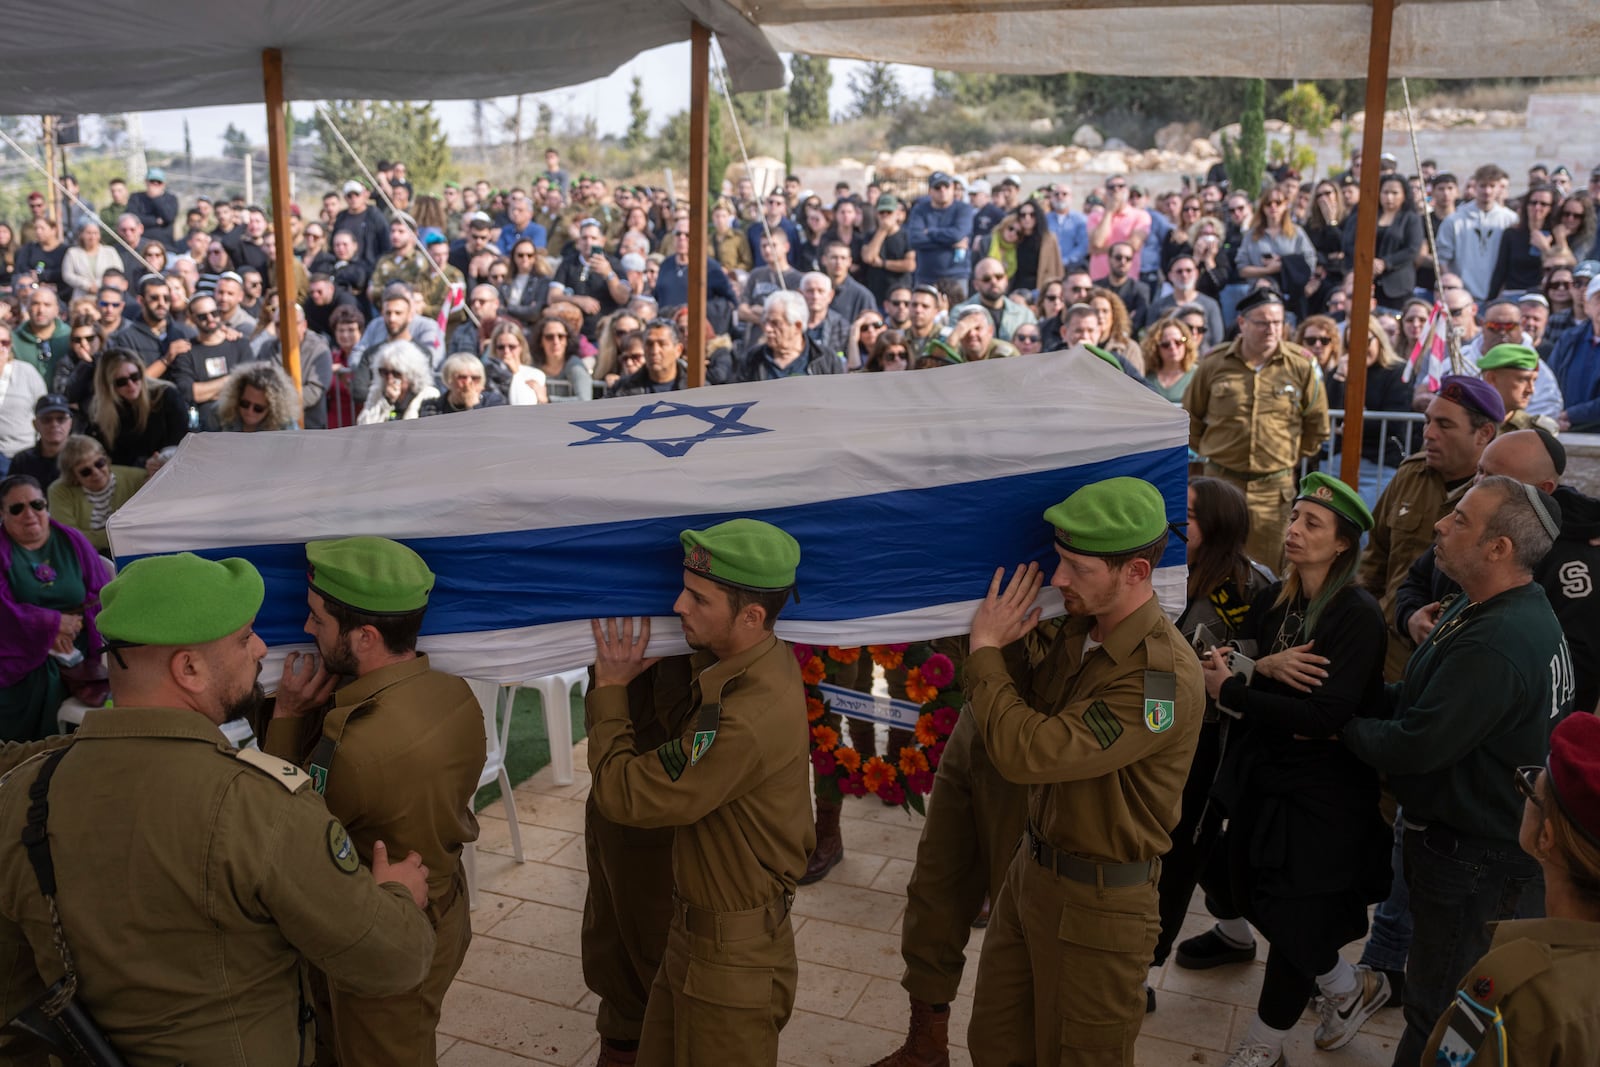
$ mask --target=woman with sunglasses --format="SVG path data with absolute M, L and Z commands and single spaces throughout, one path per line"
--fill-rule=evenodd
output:
M 181 393 L 167 381 L 146 378 L 144 362 L 132 351 L 112 348 L 95 365 L 92 373 L 93 395 L 88 409 L 89 431 L 106 449 L 114 464 L 133 467 L 143 467 L 166 448 L 176 446 L 188 432 L 188 410 Z
M 1242 233 L 1235 255 L 1235 263 L 1239 276 L 1253 287 L 1258 279 L 1268 278 L 1283 295 L 1286 307 L 1300 317 L 1304 317 L 1308 298 L 1319 290 L 1322 280 L 1315 276 L 1317 264 L 1315 251 L 1306 232 L 1295 224 L 1290 215 L 1290 198 L 1282 186 L 1272 186 L 1262 194 L 1257 205 L 1254 224 Z
M 1301 323 L 1294 335 L 1294 343 L 1302 347 L 1309 356 L 1315 360 L 1326 378 L 1335 372 L 1343 354 L 1342 334 L 1337 323 L 1328 316 L 1318 315 L 1309 317 Z
M 1377 240 L 1373 265 L 1376 293 L 1381 307 L 1396 308 L 1413 294 L 1416 284 L 1416 261 L 1423 244 L 1423 226 L 1406 179 L 1398 174 L 1388 174 L 1380 180 L 1377 210 Z M 1346 216 L 1342 226 L 1346 263 L 1353 263 L 1357 221 L 1363 207 L 1359 205 Z
M 1552 731 L 1545 765 L 1518 767 L 1515 780 L 1523 802 L 1518 844 L 1541 865 L 1544 884 L 1544 918 L 1496 923 L 1489 952 L 1468 970 L 1450 1007 L 1436 1024 L 1423 1057 L 1425 1063 L 1465 1062 L 1464 1053 L 1477 1052 L 1474 1062 L 1532 1067 L 1555 1067 L 1587 1059 L 1600 1044 L 1600 1018 L 1593 1009 L 1593 977 L 1600 972 L 1600 723 L 1594 715 L 1578 713 L 1563 719 Z
M 422 404 L 439 396 L 428 356 L 414 343 L 408 340 L 395 340 L 380 345 L 372 358 L 372 379 L 365 404 L 357 417 L 357 426 L 419 418 Z
M 314 221 L 307 224 L 301 233 L 302 245 L 295 250 L 308 275 L 322 271 L 334 261 L 327 245 L 326 232 L 321 222 Z
M 1551 247 L 1545 266 L 1547 271 L 1552 263 L 1572 265 L 1593 257 L 1596 244 L 1596 231 L 1597 227 L 1595 206 L 1586 193 L 1577 193 L 1560 200 L 1557 212 L 1553 218 Z
M 57 710 L 70 693 L 62 677 L 64 664 L 97 653 L 101 641 L 94 625 L 99 608 L 99 592 L 108 579 L 105 566 L 91 543 L 79 532 L 51 518 L 49 505 L 38 480 L 24 474 L 0 480 L 0 743 L 35 741 L 58 733 Z
M 861 370 L 875 348 L 878 341 L 888 329 L 888 325 L 883 315 L 875 310 L 869 310 L 860 314 L 852 324 L 847 339 L 845 348 L 846 368 L 851 371 Z
M 1166 400 L 1180 404 L 1194 372 L 1199 356 L 1199 340 L 1183 322 L 1173 316 L 1162 319 L 1146 332 L 1142 345 L 1143 365 L 1146 369 L 1144 382 Z
M 905 335 L 898 330 L 886 329 L 875 339 L 870 353 L 862 370 L 871 373 L 909 370 L 911 366 L 911 351 Z
M 489 386 L 500 393 L 512 406 L 525 406 L 549 402 L 543 373 L 532 366 L 532 354 L 525 334 L 520 326 L 513 321 L 500 320 L 492 327 L 483 362 Z
M 502 287 L 502 313 L 524 324 L 536 323 L 542 316 L 548 299 L 553 267 L 532 240 L 522 239 L 516 242 L 511 251 L 512 272 L 508 283 Z
M 1327 293 L 1338 289 L 1346 273 L 1346 264 L 1342 231 L 1343 203 L 1338 188 L 1333 182 L 1322 180 L 1317 183 L 1314 189 L 1304 228 L 1315 252 L 1318 266 L 1322 268 L 1322 282 L 1318 292 L 1312 297 L 1311 308 L 1320 311 L 1325 305 Z
M 288 376 L 278 363 L 267 359 L 241 365 L 231 372 L 218 395 L 215 413 L 217 430 L 247 433 L 296 429 L 299 399 Z
M 1582 302 L 1582 295 L 1575 281 L 1573 268 L 1564 266 L 1548 269 L 1542 290 L 1550 306 L 1550 314 L 1546 330 L 1547 336 L 1555 337 L 1574 324 L 1576 311 Z
M 1556 206 L 1560 199 L 1559 192 L 1550 184 L 1537 184 L 1523 197 L 1517 213 L 1517 221 L 1503 232 L 1498 249 L 1496 264 L 1491 275 L 1489 293 L 1491 297 L 1503 295 L 1513 296 L 1539 288 L 1547 260 L 1555 250 L 1552 230 L 1556 220 Z
M 1339 954 L 1342 947 L 1366 935 L 1369 905 L 1389 892 L 1391 833 L 1380 815 L 1378 774 L 1338 740 L 1343 724 L 1382 705 L 1386 626 L 1381 608 L 1357 582 L 1362 534 L 1373 527 L 1371 512 L 1351 489 L 1326 474 L 1312 473 L 1301 482 L 1284 539 L 1285 576 L 1257 596 L 1239 635 L 1254 651 L 1253 675 L 1246 677 L 1226 650 L 1213 651 L 1203 659 L 1207 696 L 1235 717 L 1211 794 L 1228 821 L 1202 880 L 1208 905 L 1222 922 L 1177 947 L 1179 966 L 1207 966 L 1255 955 L 1249 925 L 1261 931 L 1270 945 L 1256 1013 L 1227 1067 L 1273 1067 L 1283 1063 L 1283 1044 L 1314 995 L 1320 1020 L 1314 1039 L 1320 1049 L 1341 1048 L 1389 997 L 1388 981 L 1379 971 L 1359 971 Z
M 581 356 L 575 333 L 569 323 L 552 315 L 548 315 L 539 321 L 532 333 L 533 367 L 545 375 L 547 386 L 558 381 L 567 387 L 564 396 L 552 392 L 551 401 L 570 400 L 585 401 L 593 399 L 593 377 Z
M 1038 289 L 1052 281 L 1061 279 L 1064 274 L 1057 238 L 1040 219 L 1040 205 L 1030 200 L 1021 204 L 1003 219 L 990 236 L 987 255 L 998 260 L 1005 266 L 1010 289 Z
M 100 553 L 110 550 L 105 528 L 110 516 L 132 497 L 148 478 L 147 470 L 137 467 L 113 465 L 101 444 L 87 435 L 71 435 L 57 457 L 61 475 L 48 491 L 50 510 L 57 521 L 79 530 Z
M 1190 235 L 1193 227 L 1203 216 L 1203 205 L 1197 196 L 1187 195 L 1182 200 L 1177 223 L 1167 234 L 1162 243 L 1160 251 L 1160 270 L 1165 275 L 1173 260 L 1182 255 L 1193 255 L 1193 246 Z

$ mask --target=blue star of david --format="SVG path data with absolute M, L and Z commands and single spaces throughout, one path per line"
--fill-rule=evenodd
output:
M 576 420 L 569 424 L 595 434 L 592 439 L 570 442 L 571 446 L 589 445 L 602 443 L 629 442 L 647 445 L 666 458 L 682 457 L 696 444 L 713 439 L 744 436 L 772 432 L 770 428 L 750 425 L 741 421 L 756 402 L 705 405 L 699 406 L 675 401 L 658 401 L 642 407 L 631 415 L 608 419 Z M 702 427 L 695 433 L 680 432 L 698 425 Z M 670 420 L 690 420 L 686 426 L 682 421 L 674 428 Z M 646 436 L 651 425 L 661 433 Z

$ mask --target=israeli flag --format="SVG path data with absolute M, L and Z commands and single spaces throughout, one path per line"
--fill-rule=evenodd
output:
M 583 666 L 593 660 L 592 617 L 653 616 L 652 655 L 686 651 L 672 608 L 682 584 L 680 532 L 744 515 L 777 524 L 799 540 L 798 601 L 786 606 L 776 629 L 787 640 L 844 645 L 912 641 L 965 633 L 996 568 L 1036 561 L 1053 574 L 1053 536 L 1041 513 L 1084 484 L 1126 474 L 1158 486 L 1174 523 L 1185 517 L 1187 415 L 1103 361 L 1082 349 L 916 372 L 807 377 L 574 404 L 514 407 L 331 431 L 196 434 L 108 524 L 118 561 L 189 550 L 210 558 L 244 556 L 261 570 L 268 594 L 255 628 L 276 653 L 310 645 L 306 634 L 306 541 L 375 534 L 410 544 L 438 575 L 420 643 L 440 670 L 508 684 Z M 1184 546 L 1174 536 L 1154 580 L 1163 605 L 1174 618 L 1184 603 Z M 1063 611 L 1058 593 L 1041 593 L 1047 616 Z

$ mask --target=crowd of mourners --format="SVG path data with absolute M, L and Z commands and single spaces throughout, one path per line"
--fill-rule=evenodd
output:
M 1312 182 L 1279 168 L 1257 190 L 1231 189 L 1216 173 L 1176 191 L 1141 188 L 1125 175 L 1024 187 L 936 172 L 918 189 L 888 184 L 814 192 L 793 176 L 765 192 L 741 178 L 711 204 L 706 325 L 708 384 L 922 369 L 1086 346 L 1190 415 L 1189 604 L 1179 628 L 1256 652 L 1253 678 L 1207 661 L 1208 716 L 1161 885 L 1162 934 L 1154 961 L 1204 968 L 1255 959 L 1253 925 L 1272 943 L 1259 1009 L 1234 1064 L 1281 1064 L 1284 1038 L 1311 996 L 1321 1011 L 1317 1045 L 1336 1048 L 1386 1002 L 1408 1005 L 1399 1062 L 1417 1062 L 1464 966 L 1489 946 L 1483 922 L 1542 913 L 1540 864 L 1517 848 L 1521 801 L 1498 773 L 1497 743 L 1527 749 L 1539 726 L 1494 714 L 1540 698 L 1555 712 L 1595 710 L 1598 651 L 1591 599 L 1600 503 L 1564 486 L 1563 432 L 1600 432 L 1600 165 L 1580 188 L 1565 168 L 1534 167 L 1520 188 L 1494 163 L 1459 177 L 1427 163 L 1409 177 L 1385 154 L 1375 204 L 1360 202 L 1360 153 L 1345 172 Z M 113 180 L 105 207 L 29 196 L 30 219 L 0 225 L 0 477 L 0 604 L 20 625 L 0 640 L 0 741 L 46 737 L 95 642 L 91 604 L 102 586 L 107 522 L 190 433 L 310 430 L 685 389 L 690 211 L 673 193 L 568 172 L 553 149 L 541 174 L 506 191 L 482 181 L 417 192 L 403 162 L 379 162 L 376 190 L 355 179 L 324 195 L 315 214 L 294 208 L 294 299 L 282 302 L 268 213 L 234 198 L 180 205 L 154 168 L 137 194 Z M 1458 698 L 1491 704 L 1468 733 L 1435 717 L 1400 734 L 1374 716 L 1386 679 L 1428 696 L 1435 627 L 1461 627 L 1474 602 L 1526 586 L 1540 599 L 1508 614 L 1498 659 L 1453 659 Z M 1387 448 L 1379 423 L 1363 442 L 1363 485 L 1348 500 L 1297 480 L 1324 447 L 1352 357 L 1365 360 L 1367 411 L 1422 414 L 1421 450 Z M 1377 215 L 1369 336 L 1349 338 L 1357 218 Z M 1510 553 L 1479 559 L 1439 530 L 1475 522 Z M 1210 931 L 1176 942 L 1195 885 L 1219 920 Z M 816 878 L 842 856 L 836 814 L 829 835 L 819 804 Z M 1359 967 L 1338 956 L 1381 903 Z M 298 337 L 299 382 L 284 370 L 282 330 Z M 1571 652 L 1510 642 L 1517 627 L 1550 637 Z M 1402 803 L 1379 820 L 1380 771 Z M 915 992 L 913 1032 L 897 1063 L 918 1063 Z M 1485 478 L 1496 479 L 1469 510 L 1465 494 Z M 1343 733 L 1343 747 L 1300 744 Z

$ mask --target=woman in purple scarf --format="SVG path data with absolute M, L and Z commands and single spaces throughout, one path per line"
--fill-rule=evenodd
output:
M 36 480 L 23 474 L 0 481 L 0 742 L 36 740 L 57 733 L 57 710 L 69 694 L 61 672 L 82 658 L 99 656 L 100 639 L 93 623 L 99 610 L 99 592 L 108 580 L 107 568 L 84 535 L 49 518 L 47 498 Z

